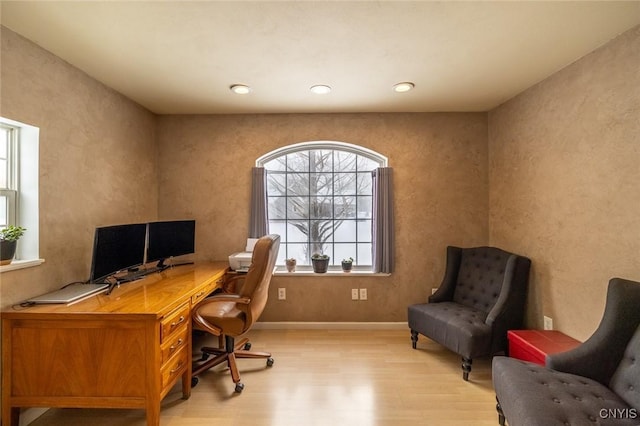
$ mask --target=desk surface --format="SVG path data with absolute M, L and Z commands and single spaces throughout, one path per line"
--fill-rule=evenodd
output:
M 33 319 L 37 318 L 38 314 L 46 315 L 47 319 L 56 314 L 64 315 L 71 314 L 75 317 L 82 314 L 92 314 L 99 313 L 152 315 L 159 318 L 177 307 L 187 298 L 191 297 L 197 293 L 203 284 L 219 278 L 228 268 L 228 263 L 223 261 L 200 263 L 196 265 L 182 265 L 149 275 L 137 281 L 122 284 L 114 289 L 109 295 L 102 293 L 68 305 L 58 304 L 36 305 L 19 310 L 7 310 L 2 312 L 2 318 L 11 319 L 23 318 L 27 317 Z

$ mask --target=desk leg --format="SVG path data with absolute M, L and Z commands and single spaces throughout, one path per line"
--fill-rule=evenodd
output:
M 191 383 L 192 377 L 191 370 L 191 366 L 189 366 L 189 367 L 182 376 L 182 392 L 183 394 L 182 399 L 186 400 L 190 398 L 191 392 Z
M 6 424 L 8 426 L 19 426 L 20 408 L 18 407 L 12 407 L 7 404 L 3 404 L 2 409 L 2 424 Z
M 149 398 L 147 403 L 146 412 L 146 420 L 147 426 L 160 426 L 160 401 L 155 398 Z M 153 400 L 152 403 L 149 400 Z

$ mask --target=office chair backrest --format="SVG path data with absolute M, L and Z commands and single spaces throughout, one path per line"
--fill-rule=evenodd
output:
M 248 305 L 238 304 L 237 307 L 245 313 L 246 317 L 245 330 L 248 330 L 257 320 L 261 314 L 266 304 L 268 297 L 269 284 L 274 270 L 280 243 L 280 236 L 276 234 L 272 234 L 260 238 L 255 245 L 253 251 L 252 262 L 240 291 L 240 297 L 250 297 L 251 301 Z

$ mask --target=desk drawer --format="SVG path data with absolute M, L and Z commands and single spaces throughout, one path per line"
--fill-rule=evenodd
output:
M 162 366 L 174 355 L 183 347 L 187 346 L 188 340 L 188 328 L 185 324 L 183 327 L 170 335 L 161 346 L 162 358 Z
M 172 386 L 176 378 L 180 377 L 186 370 L 188 366 L 188 355 L 187 346 L 183 346 L 169 362 L 164 365 L 161 370 L 161 388 L 164 389 L 169 386 Z
M 161 343 L 163 343 L 170 339 L 171 335 L 181 328 L 184 324 L 188 324 L 190 312 L 190 307 L 188 302 L 179 308 L 174 311 L 161 321 Z

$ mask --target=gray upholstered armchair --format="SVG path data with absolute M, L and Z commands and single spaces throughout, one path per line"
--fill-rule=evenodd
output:
M 495 357 L 492 362 L 492 375 L 497 401 L 498 418 L 500 425 L 505 425 L 505 417 L 510 426 L 559 426 L 563 425 L 634 426 L 640 425 L 640 347 L 640 283 L 613 277 L 609 283 L 604 313 L 598 328 L 584 343 L 569 351 L 547 355 L 545 366 L 506 357 Z
M 468 380 L 473 357 L 490 355 L 507 350 L 507 330 L 521 328 L 526 298 L 530 264 L 530 259 L 492 247 L 461 248 L 449 246 L 447 250 L 447 259 L 445 275 L 438 291 L 428 298 L 429 303 L 415 304 L 408 307 L 408 320 L 413 348 L 417 349 L 418 335 L 421 334 L 441 344 L 462 356 L 463 379 Z

